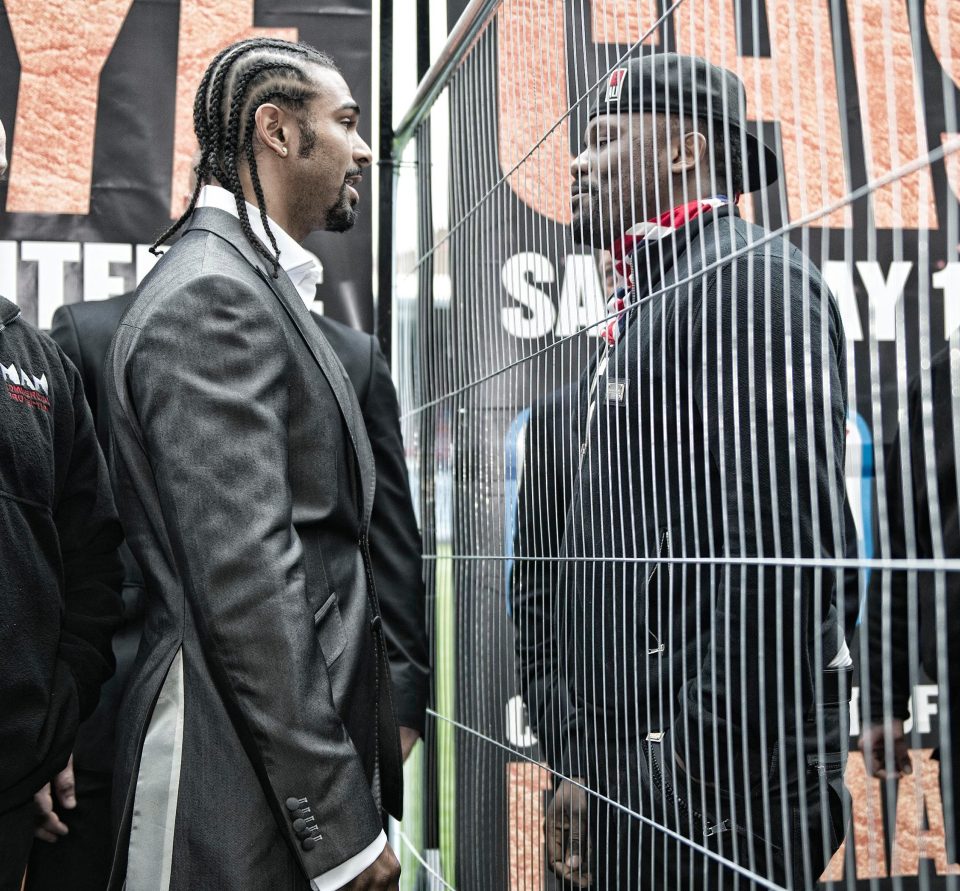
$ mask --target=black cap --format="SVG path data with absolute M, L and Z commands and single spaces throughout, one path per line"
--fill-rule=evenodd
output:
M 746 191 L 751 191 L 772 183 L 778 177 L 778 163 L 776 154 L 745 128 L 746 110 L 746 92 L 743 84 L 733 72 L 711 64 L 702 58 L 665 52 L 645 55 L 627 60 L 611 71 L 602 84 L 589 113 L 590 119 L 602 114 L 626 111 L 641 111 L 686 115 L 699 119 L 712 119 L 739 131 L 744 144 Z

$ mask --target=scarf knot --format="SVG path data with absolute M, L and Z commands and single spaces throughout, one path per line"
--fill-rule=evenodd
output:
M 630 296 L 635 293 L 633 275 L 633 265 L 638 246 L 647 241 L 657 241 L 672 234 L 704 213 L 730 203 L 724 195 L 712 198 L 694 201 L 679 205 L 651 220 L 635 225 L 613 243 L 611 250 L 615 272 L 626 284 L 618 288 L 607 304 L 607 315 L 615 315 L 601 335 L 609 346 L 615 345 L 625 326 L 626 311 L 630 302 Z

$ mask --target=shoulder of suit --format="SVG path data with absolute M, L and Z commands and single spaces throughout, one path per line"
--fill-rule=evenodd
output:
M 341 347 L 355 353 L 372 352 L 374 336 L 363 331 L 355 329 L 334 319 L 311 312 L 322 332 L 338 352 Z
M 113 322 L 114 328 L 126 311 L 133 305 L 136 295 L 135 290 L 125 294 L 101 300 L 93 300 L 76 303 L 66 304 L 57 309 L 56 313 L 64 313 L 70 315 L 76 327 L 87 323 L 98 325 Z
M 183 311 L 202 313 L 212 295 L 221 292 L 228 294 L 231 304 L 248 306 L 252 312 L 258 305 L 268 314 L 275 301 L 269 284 L 236 248 L 222 238 L 205 230 L 191 230 L 170 248 L 137 289 L 135 300 L 123 319 L 124 324 L 133 327 L 142 327 L 147 319 L 153 319 L 169 313 L 177 314 Z

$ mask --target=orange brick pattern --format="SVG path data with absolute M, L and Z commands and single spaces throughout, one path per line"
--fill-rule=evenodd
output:
M 928 153 L 922 105 L 911 46 L 910 27 L 906 5 L 895 0 L 850 0 L 853 50 L 858 74 L 859 106 L 864 128 L 868 178 L 874 180 Z M 938 222 L 929 165 L 921 170 L 875 191 L 871 197 L 875 223 L 880 228 L 935 228 Z
M 89 211 L 93 157 L 100 74 L 133 0 L 4 0 L 21 67 L 21 74 L 6 209 L 13 212 L 86 215 Z
M 565 224 L 571 222 L 569 121 L 564 118 L 568 106 L 566 66 L 567 55 L 564 31 L 564 3 L 539 0 L 504 0 L 497 19 L 499 74 L 498 90 L 499 108 L 499 148 L 500 164 L 513 191 L 530 207 L 549 218 Z M 562 119 L 561 125 L 552 130 L 553 125 Z M 525 158 L 517 170 L 512 169 Z
M 738 44 L 733 4 L 716 4 L 698 1 L 679 5 L 674 16 L 679 51 L 703 56 L 714 63 L 735 71 L 743 81 L 747 92 L 747 111 L 749 120 L 777 121 L 780 125 L 783 165 L 788 197 L 789 219 L 795 220 L 843 198 L 847 192 L 829 13 L 829 0 L 767 0 L 771 58 L 737 57 Z M 849 226 L 850 213 L 842 209 L 817 222 L 821 226 Z
M 628 2 L 621 0 L 593 0 L 591 5 L 592 15 L 592 35 L 594 44 L 634 45 L 640 42 L 650 45 L 659 45 L 659 36 L 656 30 L 645 37 L 660 17 L 659 4 L 653 0 L 632 0 Z M 642 15 L 637 14 L 638 7 Z
M 544 884 L 544 841 L 543 832 L 544 816 L 542 803 L 544 791 L 551 788 L 551 773 L 541 765 L 528 762 L 512 762 L 507 765 L 507 788 L 509 823 L 508 847 L 509 857 L 510 891 L 540 891 Z

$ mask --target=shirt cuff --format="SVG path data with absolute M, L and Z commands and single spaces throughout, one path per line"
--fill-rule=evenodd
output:
M 353 880 L 376 861 L 386 847 L 387 841 L 386 834 L 382 830 L 377 838 L 367 847 L 338 866 L 312 879 L 311 884 L 313 891 L 338 891 Z

